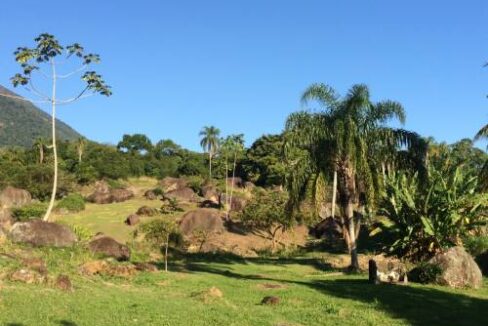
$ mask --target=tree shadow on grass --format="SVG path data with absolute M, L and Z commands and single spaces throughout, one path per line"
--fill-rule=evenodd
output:
M 71 321 L 65 320 L 60 320 L 56 322 L 58 323 L 56 324 L 59 324 L 61 326 L 77 326 L 77 324 Z
M 235 254 L 218 252 L 214 253 L 189 253 L 179 252 L 174 255 L 176 260 L 170 263 L 180 271 L 191 270 L 191 266 L 199 264 L 208 264 L 208 262 L 223 264 L 246 264 L 250 263 L 254 264 L 271 265 L 299 265 L 310 266 L 319 271 L 328 271 L 339 270 L 332 267 L 333 266 L 320 258 L 302 257 L 299 256 L 287 258 L 279 257 L 276 258 L 272 257 L 266 257 L 244 258 Z
M 358 301 L 373 305 L 374 309 L 381 310 L 393 318 L 404 320 L 412 325 L 447 325 L 459 326 L 488 325 L 488 300 L 473 297 L 460 293 L 454 293 L 430 287 L 417 285 L 391 285 L 387 284 L 377 285 L 370 284 L 366 279 L 342 279 L 302 281 L 292 280 L 286 280 L 251 274 L 247 275 L 203 264 L 189 264 L 189 271 L 196 272 L 216 274 L 237 279 L 274 281 L 308 287 L 313 289 L 324 295 L 328 295 L 343 299 Z

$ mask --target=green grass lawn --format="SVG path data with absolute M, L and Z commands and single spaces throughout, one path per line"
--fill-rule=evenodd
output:
M 451 325 L 456 326 L 488 325 L 488 280 L 481 290 L 456 290 L 430 285 L 371 285 L 366 282 L 367 275 L 346 275 L 328 268 L 327 259 L 334 259 L 334 254 L 317 252 L 287 259 L 258 258 L 245 260 L 230 256 L 181 255 L 170 261 L 170 272 L 140 273 L 130 279 L 97 276 L 89 277 L 81 276 L 78 270 L 83 262 L 94 259 L 80 244 L 73 249 L 35 249 L 13 245 L 8 242 L 0 245 L 0 254 L 25 253 L 43 258 L 47 262 L 51 283 L 40 285 L 29 285 L 8 281 L 8 274 L 22 266 L 19 262 L 0 255 L 0 325 L 20 326 L 53 325 L 72 326 L 159 325 L 355 325 Z M 57 216 L 57 220 L 70 224 L 83 226 L 93 232 L 102 232 L 124 242 L 130 239 L 133 228 L 123 224 L 125 217 L 144 205 L 160 207 L 161 201 L 149 201 L 139 197 L 123 203 L 104 205 L 87 204 L 86 210 L 80 213 Z M 60 273 L 69 275 L 74 285 L 74 292 L 67 293 L 52 287 L 52 280 Z M 134 260 L 147 260 L 151 255 L 135 245 L 132 256 Z M 278 296 L 282 302 L 275 306 L 260 305 L 263 296 Z M 215 286 L 222 291 L 223 297 L 212 298 L 201 293 Z M 136 184 L 142 189 L 153 186 L 153 180 L 145 179 Z
M 206 256 L 199 259 L 195 257 L 173 262 L 171 266 L 172 272 L 141 273 L 131 279 L 72 276 L 75 289 L 74 293 L 66 293 L 48 286 L 16 284 L 5 281 L 0 287 L 0 324 L 5 325 L 217 325 L 454 325 L 488 325 L 488 283 L 482 290 L 451 290 L 435 286 L 409 285 L 369 285 L 365 275 L 344 275 L 338 272 L 321 270 L 318 264 L 312 258 L 298 258 L 285 260 L 263 259 L 244 260 L 240 259 L 221 259 Z M 219 288 L 223 294 L 223 298 L 211 298 L 199 294 L 213 286 Z M 259 305 L 262 298 L 269 295 L 278 296 L 282 301 L 276 306 Z

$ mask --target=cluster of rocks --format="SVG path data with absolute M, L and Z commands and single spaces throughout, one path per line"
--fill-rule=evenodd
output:
M 116 202 L 123 202 L 130 199 L 134 197 L 134 193 L 131 190 L 118 188 L 114 189 L 111 189 L 108 184 L 104 181 L 97 181 L 95 185 L 95 191 L 86 198 L 87 201 L 98 204 L 108 204 Z

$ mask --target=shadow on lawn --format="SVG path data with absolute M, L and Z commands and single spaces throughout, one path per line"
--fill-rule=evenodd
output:
M 338 271 L 338 269 L 332 267 L 332 265 L 319 258 L 302 257 L 282 258 L 265 258 L 261 257 L 251 258 L 245 258 L 229 253 L 195 253 L 173 252 L 176 259 L 171 263 L 173 270 L 180 271 L 191 271 L 194 264 L 207 263 L 209 262 L 223 264 L 246 264 L 250 263 L 254 264 L 275 265 L 301 265 L 314 267 L 316 270 L 323 271 Z
M 58 320 L 60 321 L 56 321 L 56 325 L 65 326 L 77 326 L 77 324 L 71 321 L 65 320 Z M 7 326 L 26 326 L 25 324 L 19 323 L 8 323 L 4 325 Z
M 453 293 L 430 287 L 423 286 L 383 285 L 373 285 L 362 279 L 343 279 L 302 281 L 290 280 L 285 280 L 258 275 L 247 275 L 209 266 L 204 264 L 189 264 L 189 271 L 216 274 L 237 279 L 258 280 L 263 280 L 294 284 L 311 288 L 325 295 L 331 295 L 338 298 L 353 300 L 373 305 L 374 309 L 382 310 L 391 317 L 404 320 L 413 325 L 453 325 L 457 326 L 488 325 L 488 300 L 468 296 L 463 294 Z

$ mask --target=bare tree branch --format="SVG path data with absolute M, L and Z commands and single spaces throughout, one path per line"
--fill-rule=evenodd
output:
M 86 69 L 88 66 L 89 65 L 85 64 L 83 65 L 77 69 L 69 73 L 62 75 L 57 75 L 56 77 L 59 79 L 64 79 L 69 77 Z

